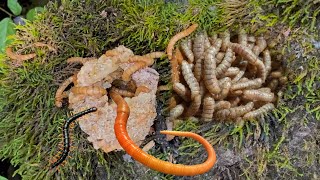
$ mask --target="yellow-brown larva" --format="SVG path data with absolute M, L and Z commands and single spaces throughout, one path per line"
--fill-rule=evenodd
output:
M 266 92 L 259 90 L 251 89 L 247 89 L 249 90 L 244 90 L 243 93 L 243 98 L 247 99 L 248 100 L 256 101 L 273 102 L 275 100 L 274 97 L 274 93 L 270 92 Z
M 112 83 L 114 80 L 119 79 L 121 78 L 123 73 L 123 69 L 119 68 L 118 69 L 111 73 L 107 75 L 104 79 L 104 81 L 108 83 Z
M 221 89 L 220 89 L 217 78 L 216 79 L 215 66 L 216 68 L 215 56 L 218 50 L 215 47 L 211 46 L 207 49 L 205 58 L 204 59 L 204 66 L 203 77 L 204 83 L 206 87 L 211 94 L 215 94 L 219 93 Z
M 250 102 L 245 105 L 243 105 L 226 109 L 221 110 L 215 113 L 215 117 L 216 117 L 223 120 L 230 119 L 234 119 L 243 115 L 247 113 L 253 109 L 254 103 L 252 102 Z
M 224 72 L 224 76 L 229 77 L 233 77 L 240 73 L 240 69 L 237 67 L 229 67 L 225 73 Z
M 70 77 L 63 82 L 59 87 L 56 92 L 55 97 L 55 105 L 58 107 L 62 107 L 63 93 L 66 88 L 76 79 L 76 75 L 74 75 Z
M 279 80 L 277 79 L 272 79 L 268 84 L 267 86 L 272 90 L 270 91 L 274 91 L 278 88 L 279 82 Z
M 227 30 L 222 33 L 220 33 L 220 36 L 222 40 L 221 50 L 224 51 L 226 51 L 228 47 L 228 45 L 230 42 L 230 32 Z
M 216 56 L 216 64 L 220 64 L 223 59 L 225 55 L 225 52 L 218 52 Z
M 203 100 L 203 108 L 201 116 L 203 121 L 208 122 L 212 120 L 213 115 L 215 108 L 215 100 L 208 94 L 206 94 Z
M 247 46 L 248 40 L 248 36 L 245 30 L 244 29 L 240 29 L 240 31 L 238 37 L 238 43 L 244 46 Z
M 135 55 L 130 57 L 129 56 L 128 62 L 143 62 L 147 65 L 145 66 L 151 66 L 154 62 L 154 58 L 147 56 L 143 56 Z
M 230 105 L 232 107 L 238 106 L 239 102 L 240 104 L 241 99 L 238 95 L 237 97 L 235 97 L 231 99 L 229 99 Z
M 243 117 L 243 119 L 253 119 L 268 112 L 269 111 L 273 110 L 275 108 L 273 103 L 269 103 L 267 104 L 266 104 L 259 108 L 253 111 L 246 113 Z
M 231 84 L 234 84 L 238 82 L 243 76 L 245 73 L 245 71 L 244 70 L 240 70 L 240 72 L 233 78 L 231 82 L 233 83 Z
M 204 56 L 205 49 L 204 44 L 204 38 L 205 38 L 203 33 L 201 33 L 194 39 L 193 50 L 194 55 L 195 59 L 194 70 L 193 68 L 195 78 L 199 81 L 201 80 L 202 69 Z
M 261 78 L 255 78 L 257 79 L 247 81 L 245 82 L 239 82 L 232 85 L 230 89 L 232 91 L 246 89 L 250 89 L 257 88 L 261 87 L 262 83 L 262 82 Z
M 174 83 L 173 86 L 173 90 L 183 99 L 187 102 L 191 101 L 190 100 L 191 94 L 190 90 L 186 88 L 183 84 L 179 83 Z
M 264 37 L 260 36 L 262 37 L 258 37 L 256 40 L 256 46 L 254 46 L 252 50 L 255 55 L 259 55 L 267 46 L 267 43 Z
M 132 74 L 141 69 L 147 66 L 148 65 L 144 62 L 135 62 L 134 65 L 133 65 L 125 70 L 122 75 L 122 79 L 125 81 L 130 81 L 131 77 Z
M 7 47 L 9 48 L 6 48 L 6 55 L 11 59 L 16 60 L 21 62 L 27 60 L 34 58 L 36 55 L 35 53 L 25 54 L 26 55 L 17 54 L 13 52 L 11 47 Z
M 97 86 L 82 86 L 80 87 L 73 87 L 69 90 L 73 93 L 76 94 L 83 94 L 87 96 L 91 96 L 100 97 L 107 94 L 106 88 L 105 90 L 103 87 Z
M 76 57 L 70 57 L 72 58 L 68 58 L 67 61 L 68 64 L 73 63 L 79 63 L 83 65 L 85 63 L 91 60 L 95 60 L 97 58 L 90 58 Z
M 224 58 L 220 64 L 219 64 L 215 70 L 216 75 L 218 78 L 223 76 L 224 74 L 231 65 L 231 64 L 235 59 L 234 60 L 233 55 L 234 55 L 231 49 L 229 47 L 226 51 Z
M 263 52 L 263 62 L 265 66 L 266 73 L 267 73 L 268 75 L 271 70 L 271 61 L 272 63 L 271 58 L 270 51 L 267 49 L 266 48 Z
M 212 34 L 209 38 L 210 43 L 213 44 L 214 44 L 214 43 L 218 38 L 218 34 L 214 33 L 215 34 Z
M 192 71 L 189 65 L 186 61 L 183 60 L 181 66 L 183 76 L 191 91 L 191 97 L 192 99 L 194 95 L 199 94 L 200 94 L 200 89 L 199 84 L 195 77 L 194 76 Z
M 166 51 L 168 55 L 168 59 L 171 60 L 172 58 L 174 46 L 177 41 L 189 35 L 194 31 L 195 31 L 198 26 L 198 24 L 194 24 L 192 25 L 185 30 L 181 32 L 180 32 L 171 38 L 166 49 Z
M 134 93 L 127 90 L 120 89 L 115 87 L 111 87 L 111 91 L 115 91 L 116 92 L 122 96 L 127 97 L 133 97 L 136 95 Z
M 179 48 L 176 48 L 176 50 L 173 55 L 171 59 L 170 58 L 171 70 L 171 78 L 173 83 L 181 82 L 180 81 L 180 68 L 177 57 L 177 50 L 179 50 Z
M 201 103 L 201 95 L 199 94 L 195 94 L 191 100 L 191 103 L 189 107 L 188 107 L 186 112 L 186 116 L 190 116 L 188 117 L 195 115 L 198 111 L 200 107 Z
M 153 52 L 149 53 L 142 56 L 146 57 L 154 59 L 159 58 L 166 56 L 166 53 L 164 52 Z
M 231 103 L 228 101 L 220 100 L 222 101 L 218 101 L 215 103 L 214 110 L 217 111 L 224 109 L 229 109 L 231 107 Z
M 184 111 L 185 107 L 183 106 L 185 105 L 179 104 L 177 105 L 170 110 L 169 115 L 170 119 L 174 120 L 175 119 L 182 115 Z
M 187 40 L 182 41 L 180 46 L 183 53 L 187 59 L 187 60 L 189 63 L 193 63 L 194 61 L 194 55 L 192 51 L 192 41 L 191 39 L 187 39 Z
M 279 78 L 283 76 L 282 73 L 282 71 L 274 71 L 270 73 L 270 77 L 273 79 Z
M 283 76 L 279 78 L 279 82 L 281 85 L 285 85 L 288 81 L 288 78 L 285 76 Z
M 223 82 L 221 83 L 223 84 L 220 84 L 221 89 L 222 89 L 220 93 L 218 94 L 211 95 L 213 96 L 215 100 L 220 100 L 225 99 L 228 95 L 231 85 L 231 79 L 228 77 L 224 78 L 227 79 Z
M 151 91 L 148 87 L 142 85 L 137 87 L 135 92 L 135 96 L 138 96 L 141 92 L 148 93 Z

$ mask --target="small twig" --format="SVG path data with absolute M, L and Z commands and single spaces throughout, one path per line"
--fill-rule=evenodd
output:
M 14 16 L 14 15 L 7 11 L 1 7 L 0 6 L 0 10 L 4 12 L 10 16 L 10 17 Z

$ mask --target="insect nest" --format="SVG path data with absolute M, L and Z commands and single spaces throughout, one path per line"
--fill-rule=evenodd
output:
M 116 105 L 108 96 L 108 92 L 114 91 L 120 94 L 124 97 L 130 108 L 130 115 L 127 126 L 129 135 L 135 143 L 139 145 L 148 133 L 156 115 L 156 94 L 159 76 L 156 70 L 148 67 L 153 64 L 155 58 L 159 58 L 166 54 L 163 52 L 155 52 L 142 56 L 134 55 L 131 50 L 123 46 L 120 46 L 114 49 L 110 50 L 98 58 L 92 58 L 72 57 L 67 60 L 68 63 L 78 63 L 83 65 L 80 70 L 62 83 L 56 92 L 55 103 L 57 107 L 61 107 L 63 103 L 63 99 L 68 99 L 68 107 L 75 113 L 82 111 L 91 107 L 96 107 L 98 111 L 82 116 L 78 121 L 81 129 L 89 135 L 87 139 L 93 143 L 94 148 L 101 149 L 105 152 L 122 149 L 115 136 L 114 129 L 114 124 L 117 112 Z
M 182 51 L 182 60 L 177 60 L 173 51 L 172 62 L 174 76 L 172 76 L 173 90 L 176 94 L 173 98 L 179 96 L 174 100 L 170 100 L 176 104 L 171 106 L 170 118 L 173 119 L 180 117 L 200 116 L 203 121 L 211 121 L 214 119 L 224 121 L 234 121 L 254 119 L 274 109 L 277 98 L 276 94 L 281 85 L 285 84 L 287 79 L 284 75 L 284 71 L 277 61 L 272 61 L 267 41 L 263 36 L 256 37 L 248 34 L 243 30 L 234 36 L 228 31 L 209 37 L 206 32 L 201 32 L 197 34 L 192 38 L 183 36 L 183 39 L 174 52 Z

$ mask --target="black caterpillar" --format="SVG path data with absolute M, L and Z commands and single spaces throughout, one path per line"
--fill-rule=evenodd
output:
M 95 107 L 93 107 L 78 113 L 72 116 L 65 121 L 63 128 L 63 132 L 64 146 L 62 155 L 58 158 L 58 160 L 54 162 L 51 166 L 51 170 L 52 169 L 56 167 L 62 163 L 67 157 L 70 149 L 69 129 L 70 124 L 76 120 L 78 118 L 86 114 L 96 111 L 98 109 Z

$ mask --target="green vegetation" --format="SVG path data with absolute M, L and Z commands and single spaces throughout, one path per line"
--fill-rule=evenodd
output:
M 123 44 L 132 49 L 136 54 L 164 50 L 169 39 L 176 33 L 194 23 L 199 23 L 201 30 L 206 30 L 210 33 L 230 28 L 232 30 L 242 27 L 251 32 L 259 33 L 268 31 L 289 28 L 279 24 L 280 19 L 291 26 L 292 32 L 289 37 L 284 37 L 279 45 L 283 59 L 287 59 L 289 83 L 276 110 L 258 121 L 251 121 L 236 125 L 215 122 L 203 125 L 192 120 L 184 121 L 176 126 L 176 130 L 193 131 L 201 134 L 217 148 L 233 149 L 242 160 L 235 165 L 239 175 L 248 179 L 267 178 L 282 178 L 290 173 L 290 178 L 297 177 L 309 178 L 313 175 L 305 171 L 312 166 L 319 167 L 320 158 L 319 149 L 314 143 L 320 139 L 319 131 L 316 136 L 305 140 L 302 146 L 304 166 L 296 166 L 297 156 L 288 147 L 292 138 L 293 129 L 299 127 L 307 127 L 320 121 L 319 59 L 310 40 L 318 38 L 313 35 L 308 35 L 306 29 L 315 27 L 319 10 L 311 2 L 293 1 L 259 0 L 242 1 L 236 7 L 229 3 L 236 1 L 192 0 L 182 2 L 117 0 L 107 2 L 102 0 L 72 1 L 64 0 L 60 6 L 56 3 L 49 3 L 41 14 L 35 17 L 32 22 L 28 21 L 25 26 L 16 26 L 16 35 L 8 28 L 1 37 L 9 38 L 15 51 L 19 50 L 24 54 L 35 52 L 37 57 L 16 68 L 10 67 L 10 61 L 5 54 L 0 54 L 0 159 L 9 159 L 13 165 L 18 167 L 17 173 L 25 179 L 55 179 L 57 175 L 63 179 L 77 178 L 94 179 L 99 176 L 108 179 L 126 179 L 158 177 L 162 179 L 173 179 L 173 177 L 146 169 L 139 164 L 122 161 L 123 151 L 106 154 L 94 149 L 86 139 L 86 135 L 76 126 L 73 140 L 75 148 L 71 153 L 72 158 L 68 158 L 65 166 L 61 166 L 59 172 L 48 172 L 49 160 L 53 158 L 58 151 L 58 144 L 62 141 L 59 137 L 64 119 L 68 116 L 67 108 L 59 109 L 54 106 L 54 94 L 59 84 L 77 69 L 73 66 L 67 66 L 66 59 L 73 56 L 91 57 L 98 56 L 107 49 Z M 184 138 L 179 147 L 177 161 L 185 164 L 198 163 L 205 159 L 205 152 L 198 142 Z M 166 76 L 161 76 L 161 85 L 169 83 L 168 60 L 164 59 L 156 62 L 156 69 Z M 31 47 L 30 44 L 41 41 L 50 44 L 58 50 L 56 54 L 44 48 Z M 170 152 L 164 152 L 156 147 L 149 151 L 157 157 L 167 160 Z M 171 93 L 165 92 L 159 97 L 159 102 L 164 103 Z M 219 174 L 220 171 L 215 169 L 209 175 Z M 293 30 L 296 25 L 303 25 L 303 28 Z M 246 157 L 245 150 L 254 152 Z M 10 26 L 9 17 L 4 24 Z M 306 21 L 309 17 L 313 21 Z M 301 58 L 296 58 L 298 53 Z

